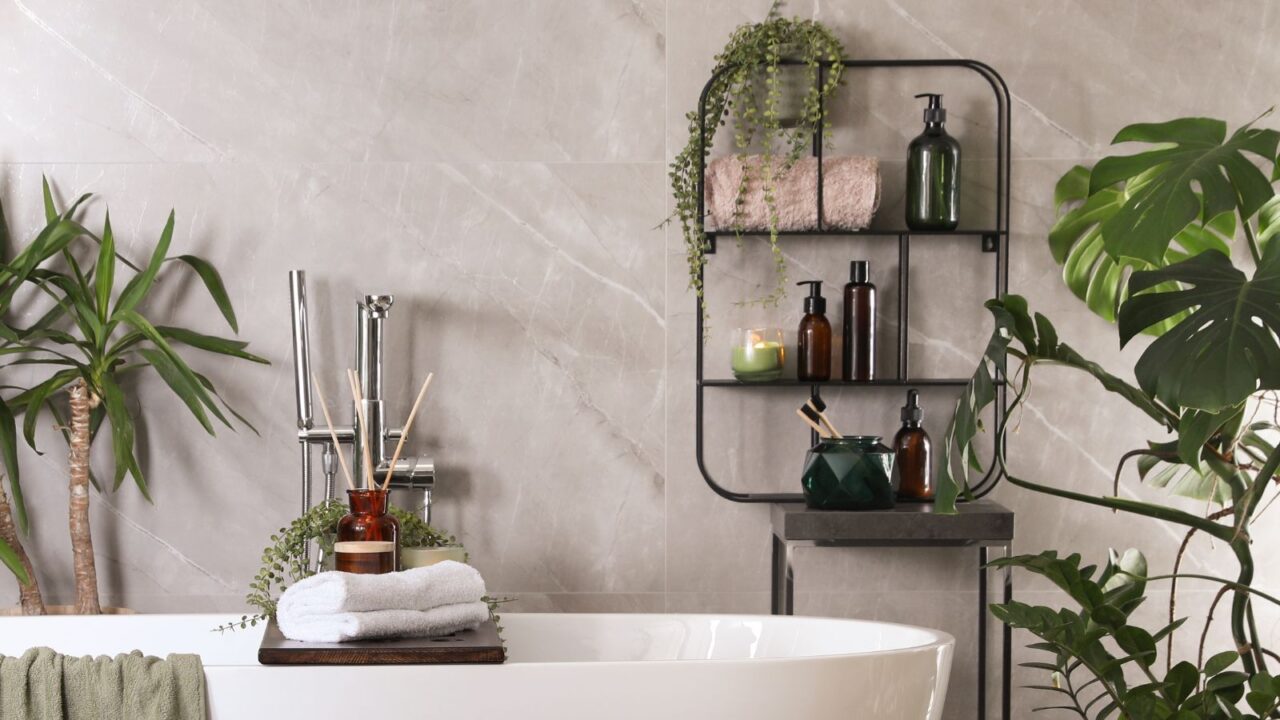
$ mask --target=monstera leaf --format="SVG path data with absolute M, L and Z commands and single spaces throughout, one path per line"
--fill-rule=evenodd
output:
M 1224 254 L 1211 250 L 1163 269 L 1134 273 L 1129 285 L 1134 295 L 1120 308 L 1119 324 L 1122 346 L 1149 326 L 1190 310 L 1191 314 L 1155 341 L 1143 353 L 1134 370 L 1141 387 L 1168 405 L 1216 412 L 1240 402 L 1259 389 L 1280 389 L 1280 345 L 1275 334 L 1280 332 L 1280 243 L 1269 243 L 1252 279 L 1236 268 Z M 1155 291 L 1156 286 L 1170 282 L 1182 283 L 1187 289 L 1170 292 Z
M 1121 186 L 1104 188 L 1094 193 L 1089 192 L 1090 170 L 1077 165 L 1060 179 L 1055 190 L 1055 204 L 1060 215 L 1047 237 L 1054 260 L 1063 267 L 1063 279 L 1068 288 L 1096 314 L 1109 322 L 1115 322 L 1117 308 L 1128 296 L 1128 281 L 1132 271 L 1155 269 L 1156 265 L 1130 257 L 1114 257 L 1106 252 L 1102 232 L 1102 225 L 1120 212 L 1136 192 L 1159 175 L 1160 168 L 1150 169 Z M 1218 215 L 1206 223 L 1192 222 L 1175 235 L 1159 266 L 1173 264 L 1211 248 L 1229 255 L 1230 249 L 1226 239 L 1234 235 L 1236 223 L 1234 211 Z M 1158 335 L 1176 324 L 1176 318 L 1147 328 L 1147 334 Z M 1179 289 L 1171 282 L 1165 290 Z
M 1274 167 L 1279 132 L 1268 129 L 1256 129 L 1246 125 L 1228 137 L 1225 122 L 1208 118 L 1183 118 L 1163 123 L 1128 125 L 1117 134 L 1112 143 L 1133 142 L 1162 144 L 1166 146 L 1129 156 L 1111 156 L 1098 161 L 1089 177 L 1090 196 L 1125 182 L 1127 195 L 1121 208 L 1101 223 L 1100 231 L 1107 254 L 1114 258 L 1131 258 L 1160 265 L 1171 242 L 1184 228 L 1200 219 L 1212 219 L 1237 209 L 1243 218 L 1249 218 L 1275 195 L 1267 175 L 1254 164 L 1257 156 Z

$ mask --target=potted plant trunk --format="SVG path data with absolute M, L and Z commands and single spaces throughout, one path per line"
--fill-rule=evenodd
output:
M 1065 282 L 1096 314 L 1116 323 L 1121 346 L 1144 334 L 1152 338 L 1132 369 L 1137 384 L 1112 374 L 1065 343 L 1046 316 L 1031 311 L 1025 299 L 1012 295 L 987 302 L 996 325 L 982 360 L 960 401 L 944 439 L 939 474 L 938 509 L 952 512 L 974 468 L 974 443 L 982 412 L 997 399 L 995 380 L 1008 380 L 1009 412 L 997 432 L 995 463 L 1012 485 L 1083 506 L 1171 523 L 1182 541 L 1169 572 L 1152 571 L 1139 549 L 1115 550 L 1097 566 L 1066 549 L 1000 559 L 992 565 L 1018 568 L 1046 577 L 1071 599 L 1065 608 L 1013 602 L 991 607 L 1000 621 L 1033 634 L 1047 657 L 1028 666 L 1046 674 L 1034 684 L 1056 696 L 1053 703 L 1083 718 L 1264 718 L 1280 713 L 1280 683 L 1272 679 L 1280 660 L 1259 631 L 1254 606 L 1280 601 L 1253 584 L 1255 559 L 1251 532 L 1280 478 L 1280 428 L 1275 421 L 1276 392 L 1280 387 L 1280 201 L 1274 193 L 1280 132 L 1247 126 L 1228 134 L 1224 121 L 1185 117 L 1165 123 L 1130 125 L 1116 134 L 1115 143 L 1147 143 L 1154 146 L 1135 154 L 1105 157 L 1091 168 L 1075 167 L 1060 180 L 1055 193 L 1061 214 L 1049 236 L 1050 252 L 1063 267 Z M 1114 492 L 1096 496 L 1020 475 L 1003 452 L 1011 418 L 1026 400 L 1036 366 L 1067 366 L 1149 417 L 1151 433 L 1162 436 L 1117 458 Z M 1133 617 L 1150 584 L 1167 583 L 1171 595 L 1188 579 L 1218 587 L 1208 618 L 1179 616 L 1171 602 L 1165 623 L 1147 628 Z M 1188 543 L 1197 536 L 1216 540 L 1234 558 L 1219 572 L 1191 575 L 1180 568 Z M 1188 511 L 1185 504 L 1140 501 L 1118 496 L 1130 465 L 1142 482 L 1197 501 L 1201 511 Z M 1175 658 L 1173 637 L 1181 631 L 1199 638 L 1199 653 Z M 1230 616 L 1226 632 L 1213 633 L 1212 618 L 1219 611 Z
M 0 328 L 5 356 L 19 355 L 18 363 L 48 368 L 51 375 L 3 402 L 0 414 L 0 447 L 11 482 L 14 531 L 7 534 L 0 520 L 0 535 L 18 558 L 24 610 L 39 611 L 40 600 L 34 572 L 21 547 L 17 531 L 25 531 L 26 513 L 17 479 L 15 412 L 25 413 L 22 426 L 25 441 L 36 450 L 35 427 L 41 412 L 49 412 L 68 445 L 69 519 L 77 613 L 101 613 L 89 513 L 90 485 L 96 483 L 90 467 L 90 450 L 104 425 L 109 427 L 114 467 L 110 477 L 113 491 L 129 476 L 149 501 L 147 481 L 137 460 L 133 410 L 128 401 L 127 380 L 145 370 L 154 371 L 210 435 L 214 433 L 213 419 L 231 428 L 228 414 L 252 429 L 245 419 L 223 403 L 210 379 L 194 371 L 176 349 L 176 345 L 258 363 L 267 361 L 246 351 L 247 343 L 151 322 L 147 314 L 147 300 L 159 277 L 171 268 L 193 269 L 231 330 L 238 331 L 235 314 L 218 271 L 209 262 L 192 255 L 168 256 L 175 221 L 172 212 L 146 265 L 139 268 L 118 256 L 108 213 L 100 235 L 87 230 L 76 217 L 89 195 L 81 196 L 65 213 L 56 209 L 47 181 L 44 186 L 47 227 L 11 261 L 0 267 L 0 304 L 7 308 L 20 291 L 52 301 L 52 305 L 33 325 L 22 327 L 6 321 Z M 93 263 L 82 264 L 80 258 L 84 248 L 92 248 Z M 117 282 L 117 271 L 133 273 L 125 283 Z

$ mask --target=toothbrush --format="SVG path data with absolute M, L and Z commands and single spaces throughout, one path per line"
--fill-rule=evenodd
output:
M 825 402 L 819 397 L 811 397 L 806 405 L 814 410 L 822 424 L 826 426 L 830 431 L 833 437 L 842 437 L 842 435 L 825 414 L 827 406 Z
M 796 409 L 796 414 L 813 430 L 821 437 L 830 437 L 829 432 L 819 423 L 815 412 L 806 405 Z
M 416 416 L 433 378 L 433 373 L 429 373 L 422 386 L 412 406 L 402 431 L 389 465 L 381 487 L 383 491 L 387 491 L 394 469 L 395 465 L 399 458 Z

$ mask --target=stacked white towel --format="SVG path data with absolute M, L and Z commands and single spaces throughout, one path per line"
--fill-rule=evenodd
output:
M 433 637 L 473 628 L 490 617 L 488 607 L 482 599 L 486 592 L 483 580 L 477 570 L 463 563 L 446 561 L 433 565 L 401 572 L 378 575 L 325 572 L 300 581 L 285 591 L 277 605 L 277 619 L 281 632 L 289 639 L 310 642 L 344 642 L 354 640 L 399 637 Z

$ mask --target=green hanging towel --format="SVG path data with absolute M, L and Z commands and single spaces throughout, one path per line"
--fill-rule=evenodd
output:
M 0 656 L 0 720 L 203 720 L 207 717 L 203 668 L 199 655 L 173 654 L 166 659 L 144 656 L 140 651 L 109 657 L 67 657 L 45 647 L 28 649 L 21 657 Z

